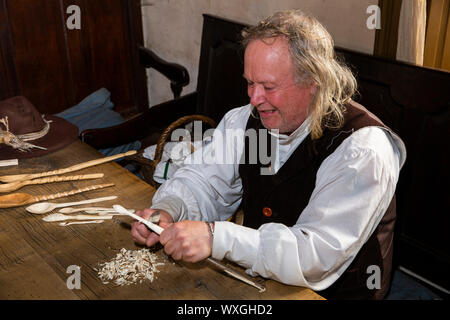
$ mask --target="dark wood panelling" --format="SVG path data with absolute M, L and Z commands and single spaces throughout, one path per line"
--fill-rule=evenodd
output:
M 220 19 L 216 19 L 212 16 L 204 15 L 204 20 L 197 90 L 198 94 L 198 112 L 207 115 L 217 121 L 218 123 L 226 112 L 235 107 L 241 106 L 249 103 L 249 99 L 247 93 L 247 84 L 243 76 L 243 51 L 240 44 L 240 32 L 245 26 L 231 21 Z
M 78 103 L 86 96 L 102 87 L 107 88 L 111 93 L 111 98 L 118 111 L 126 111 L 130 108 L 139 111 L 146 109 L 148 105 L 145 71 L 139 64 L 138 47 L 143 44 L 142 33 L 142 25 L 139 0 L 1 0 L 4 7 L 0 6 L 0 14 L 8 18 L 2 26 L 1 37 L 3 65 L 0 65 L 0 80 L 7 83 L 1 90 L 2 98 L 18 94 L 22 94 L 35 104 L 41 112 L 56 113 Z M 81 10 L 81 29 L 69 30 L 65 24 L 71 13 L 65 13 L 69 5 L 78 5 Z
M 132 0 L 134 1 L 129 1 L 126 7 L 128 16 L 128 36 L 130 43 L 130 50 L 132 66 L 131 70 L 133 79 L 137 79 L 132 83 L 134 84 L 132 88 L 133 92 L 133 100 L 138 107 L 140 112 L 148 109 L 149 104 L 148 100 L 149 100 L 147 88 L 147 76 L 145 67 L 141 64 L 140 43 L 143 47 L 143 27 L 142 20 L 141 1 Z
M 10 0 L 6 2 L 13 44 L 13 55 L 20 88 L 20 94 L 24 95 L 38 107 L 41 112 L 61 111 L 70 105 L 70 83 L 67 82 L 68 72 L 59 6 L 58 1 L 34 0 Z
M 448 167 L 450 144 L 447 138 L 450 134 L 450 73 L 383 59 L 342 49 L 338 50 L 352 66 L 358 80 L 359 96 L 357 100 L 376 114 L 402 138 L 407 148 L 407 160 L 401 171 L 397 189 L 397 210 L 396 239 L 394 259 L 396 264 L 400 265 L 445 288 L 450 289 L 449 277 L 446 275 L 450 267 L 450 257 L 445 236 L 450 220 L 447 213 L 450 208 L 450 171 Z
M 129 46 L 126 4 L 122 1 L 97 0 L 95 1 L 89 1 L 89 5 L 84 7 L 84 24 L 82 28 L 82 34 L 88 43 L 89 50 L 84 52 L 89 52 L 91 65 L 89 70 L 90 82 L 90 87 L 98 87 L 105 86 L 112 92 L 111 99 L 118 105 L 131 104 L 131 86 L 132 80 L 130 71 L 131 69 L 131 58 Z
M 10 83 L 10 81 L 8 81 L 9 77 L 8 78 L 9 73 L 6 67 L 11 64 L 7 64 L 5 53 L 4 55 L 3 50 L 0 50 L 0 87 L 3 90 L 0 90 L 0 100 L 2 100 L 6 98 L 7 97 L 14 95 L 14 94 L 17 90 L 10 87 L 16 83 L 18 82 L 14 80 L 14 83 Z M 1 49 L 2 45 L 0 42 L 0 49 Z
M 13 57 L 12 46 L 12 42 L 7 11 L 6 6 L 6 0 L 0 0 L 0 54 L 1 58 L 0 63 L 0 99 L 4 99 L 8 97 L 12 96 L 19 92 L 19 84 L 17 79 Z
M 65 45 L 67 48 L 66 53 L 69 66 L 69 75 L 71 83 L 76 84 L 71 86 L 71 102 L 77 103 L 78 102 L 92 92 L 95 88 L 90 80 L 91 68 L 91 56 L 89 44 L 87 40 L 89 37 L 89 27 L 85 15 L 87 11 L 84 0 L 63 0 L 61 8 L 61 15 L 66 22 L 69 16 L 66 12 L 67 7 L 71 5 L 76 5 L 80 7 L 81 11 L 81 30 L 70 30 L 64 25 L 64 31 Z

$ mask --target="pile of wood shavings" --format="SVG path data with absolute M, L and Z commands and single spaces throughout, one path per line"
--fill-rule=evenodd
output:
M 110 261 L 99 264 L 100 269 L 95 269 L 98 273 L 99 278 L 102 280 L 103 284 L 107 284 L 111 281 L 120 286 L 134 284 L 139 282 L 140 283 L 146 279 L 152 282 L 159 271 L 157 267 L 165 264 L 157 261 L 157 255 L 153 253 L 148 249 L 134 250 L 128 250 L 122 248 L 115 258 Z

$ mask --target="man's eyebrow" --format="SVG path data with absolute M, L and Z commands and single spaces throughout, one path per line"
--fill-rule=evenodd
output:
M 261 82 L 258 82 L 256 83 L 264 85 L 269 84 L 274 84 L 274 82 L 270 81 L 265 81 Z M 243 75 L 242 75 L 245 80 L 250 83 L 254 83 L 254 81 L 248 79 L 244 73 Z

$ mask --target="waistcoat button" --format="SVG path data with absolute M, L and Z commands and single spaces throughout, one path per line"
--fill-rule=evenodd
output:
M 267 217 L 270 217 L 272 214 L 272 209 L 268 207 L 264 207 L 262 210 L 263 215 Z

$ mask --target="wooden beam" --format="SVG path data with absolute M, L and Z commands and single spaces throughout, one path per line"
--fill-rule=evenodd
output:
M 443 58 L 449 59 L 449 54 L 445 52 L 444 47 L 448 50 L 449 44 L 445 45 L 449 40 L 446 41 L 446 31 L 448 28 L 448 24 L 450 1 L 446 0 L 431 0 L 430 3 L 427 22 L 426 38 L 424 56 L 424 65 L 426 66 L 438 68 L 443 68 Z M 447 40 L 450 36 L 448 31 L 447 31 Z M 447 62 L 447 66 L 450 62 Z
M 379 5 L 381 12 L 381 29 L 377 29 L 375 35 L 374 55 L 384 57 L 395 60 L 397 51 L 398 33 L 399 19 L 400 15 L 402 0 L 395 1 L 389 0 L 379 0 Z

